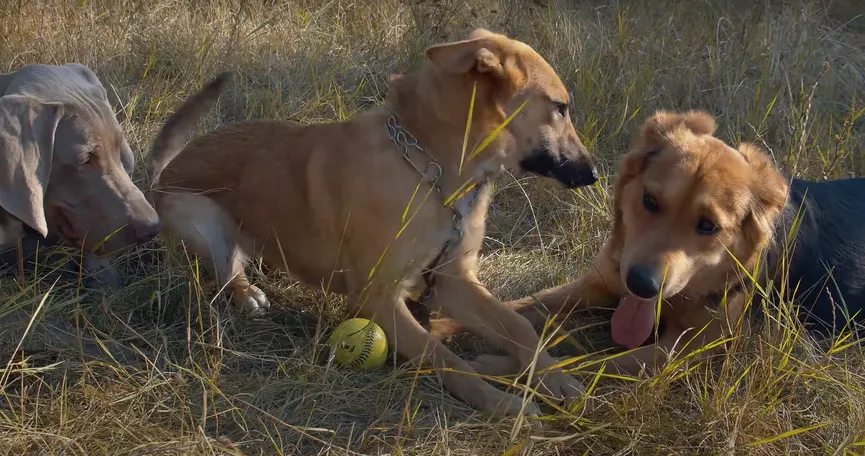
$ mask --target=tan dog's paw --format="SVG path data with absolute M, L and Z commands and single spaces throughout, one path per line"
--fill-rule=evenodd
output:
M 240 290 L 235 290 L 234 295 L 235 304 L 242 310 L 257 314 L 259 313 L 263 313 L 271 306 L 268 299 L 264 292 L 254 285 L 250 285 Z

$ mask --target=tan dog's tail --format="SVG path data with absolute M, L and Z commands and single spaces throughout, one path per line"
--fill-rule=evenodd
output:
M 231 72 L 223 72 L 206 84 L 204 88 L 189 98 L 166 122 L 156 138 L 150 154 L 150 164 L 148 168 L 148 175 L 152 186 L 157 183 L 162 172 L 165 168 L 182 150 L 192 133 L 198 121 L 216 102 L 230 76 Z

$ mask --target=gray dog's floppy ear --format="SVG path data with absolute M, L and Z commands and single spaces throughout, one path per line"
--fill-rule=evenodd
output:
M 0 207 L 46 237 L 48 232 L 44 209 L 44 197 L 51 172 L 55 135 L 58 124 L 62 114 L 62 106 L 54 103 L 49 104 L 41 103 L 31 98 L 17 95 L 11 95 L 0 98 Z

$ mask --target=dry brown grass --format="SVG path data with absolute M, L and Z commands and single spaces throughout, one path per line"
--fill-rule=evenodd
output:
M 551 416 L 541 432 L 477 414 L 444 392 L 431 373 L 414 374 L 408 367 L 365 373 L 343 371 L 324 363 L 321 334 L 342 317 L 339 298 L 315 293 L 271 272 L 259 277 L 277 307 L 262 319 L 229 314 L 215 297 L 211 282 L 182 256 L 161 247 L 152 252 L 135 252 L 117 261 L 135 281 L 117 293 L 100 299 L 67 286 L 52 290 L 43 309 L 131 346 L 167 354 L 169 366 L 136 368 L 117 362 L 76 362 L 77 357 L 43 348 L 16 354 L 4 349 L 4 396 L 0 397 L 0 454 L 415 454 L 419 455 L 694 454 L 862 454 L 865 449 L 865 360 L 860 347 L 841 341 L 829 349 L 795 336 L 794 327 L 768 328 L 762 339 L 738 344 L 729 356 L 710 363 L 690 361 L 671 368 L 655 379 L 603 380 L 594 392 L 598 408 Z M 94 68 L 109 90 L 133 149 L 145 155 L 160 124 L 185 96 L 218 71 L 234 70 L 233 82 L 204 127 L 247 118 L 282 118 L 309 122 L 347 118 L 381 100 L 388 74 L 408 69 L 432 42 L 461 37 L 475 25 L 506 32 L 535 46 L 551 62 L 574 93 L 573 118 L 582 137 L 611 173 L 633 130 L 653 109 L 705 108 L 719 116 L 720 136 L 733 142 L 745 138 L 765 145 L 790 174 L 818 179 L 862 174 L 865 127 L 861 118 L 865 83 L 865 23 L 861 1 L 744 2 L 739 0 L 578 2 L 554 1 L 210 1 L 89 1 L 43 0 L 0 4 L 0 72 L 28 63 L 81 62 Z M 609 226 L 607 180 L 594 189 L 567 192 L 535 179 L 506 177 L 499 182 L 482 267 L 483 278 L 501 298 L 514 298 L 573 277 L 595 253 Z M 19 306 L 35 310 L 49 284 L 39 274 L 24 284 L 5 279 L 0 290 L 0 313 Z M 582 351 L 606 346 L 606 337 L 598 327 L 582 330 L 570 341 Z

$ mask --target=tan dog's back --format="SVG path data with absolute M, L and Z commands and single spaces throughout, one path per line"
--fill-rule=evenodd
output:
M 350 293 L 357 291 L 358 283 L 346 287 L 344 273 L 351 268 L 362 268 L 365 274 L 371 270 L 396 236 L 399 224 L 380 222 L 405 211 L 407 197 L 415 190 L 416 180 L 404 172 L 405 164 L 393 159 L 394 152 L 376 136 L 367 134 L 372 127 L 362 117 L 349 124 L 304 125 L 286 121 L 255 121 L 222 126 L 208 135 L 198 138 L 161 173 L 160 185 L 166 192 L 174 188 L 195 192 L 206 192 L 207 196 L 226 210 L 243 229 L 253 254 L 261 254 L 267 262 L 282 266 L 305 283 L 318 283 L 326 277 L 333 293 Z M 421 211 L 413 224 L 436 223 L 435 214 Z M 349 222 L 363 231 L 346 229 Z M 424 239 L 422 243 L 437 243 L 435 239 Z M 411 235 L 422 235 L 412 230 Z

